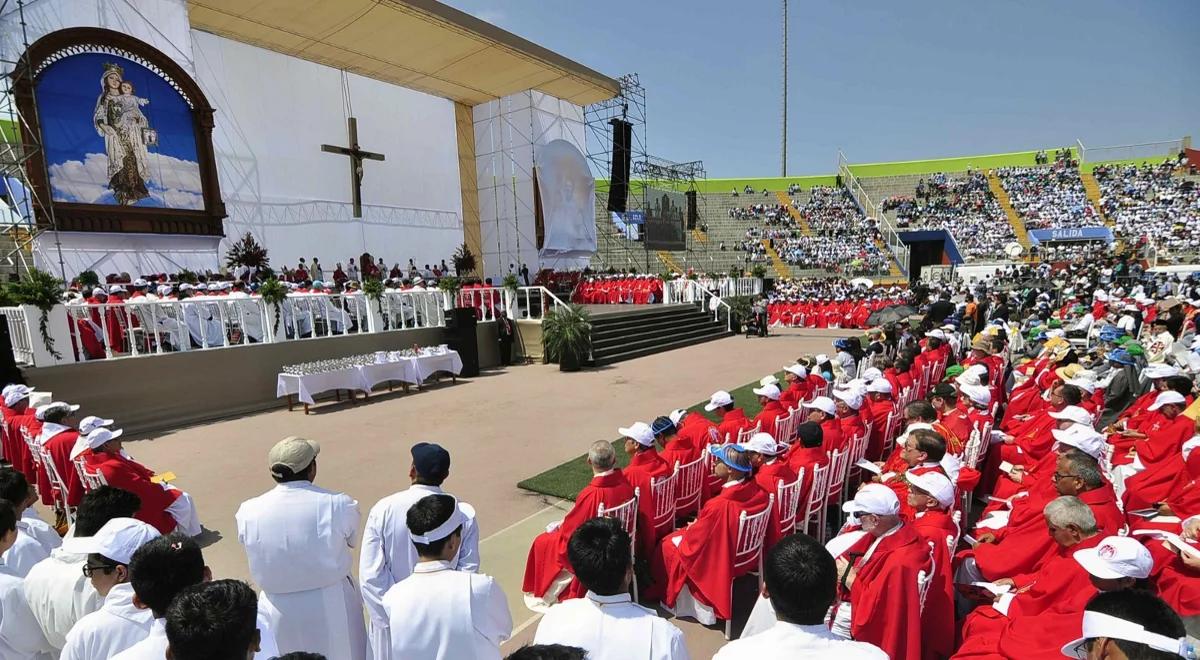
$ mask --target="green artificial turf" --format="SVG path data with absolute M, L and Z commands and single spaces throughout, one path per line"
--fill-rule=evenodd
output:
M 524 489 L 552 496 L 573 500 L 580 491 L 592 478 L 592 472 L 586 461 L 585 454 L 518 483 L 518 487 Z M 747 417 L 752 419 L 762 409 L 751 389 L 758 386 L 757 380 L 730 391 L 732 397 L 736 406 L 743 408 Z M 625 467 L 630 459 L 624 450 L 624 440 L 618 439 L 613 441 L 619 467 Z M 703 411 L 706 400 L 688 407 L 688 411 L 697 412 L 717 421 L 714 415 Z M 782 372 L 775 374 L 783 383 Z M 671 410 L 663 410 L 660 415 L 667 415 Z M 645 419 L 645 423 L 651 423 L 654 419 Z

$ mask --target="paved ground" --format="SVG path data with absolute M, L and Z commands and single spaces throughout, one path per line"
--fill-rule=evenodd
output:
M 618 427 L 706 399 L 712 391 L 736 387 L 776 371 L 803 353 L 827 352 L 838 331 L 788 330 L 763 340 L 734 337 L 593 370 L 566 374 L 553 365 L 522 366 L 487 373 L 478 378 L 434 386 L 420 392 L 373 395 L 368 402 L 323 404 L 309 415 L 281 410 L 184 429 L 125 444 L 134 457 L 157 471 L 175 471 L 178 486 L 194 495 L 204 525 L 212 531 L 204 555 L 215 576 L 249 579 L 245 556 L 235 536 L 234 513 L 241 502 L 273 487 L 264 463 L 268 449 L 285 435 L 302 435 L 322 443 L 317 484 L 346 492 L 358 500 L 364 517 L 375 501 L 408 485 L 409 447 L 417 441 L 437 441 L 452 453 L 452 470 L 445 488 L 476 507 L 481 525 L 483 570 L 497 578 L 507 594 L 517 631 L 505 651 L 531 639 L 537 620 L 520 602 L 520 585 L 530 540 L 571 504 L 517 489 L 516 482 L 581 454 L 593 440 L 615 438 Z M 721 632 L 682 620 L 692 658 L 708 658 L 724 642 Z M 738 597 L 748 608 L 752 583 Z

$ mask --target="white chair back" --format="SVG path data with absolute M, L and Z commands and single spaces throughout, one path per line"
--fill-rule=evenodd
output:
M 917 587 L 919 592 L 920 606 L 922 614 L 925 608 L 928 593 L 936 575 L 936 570 L 935 547 L 933 541 L 929 542 L 930 552 L 930 559 L 928 571 L 922 569 L 917 576 Z
M 695 460 L 682 466 L 677 461 L 674 472 L 676 479 L 676 503 L 675 507 L 677 511 L 690 511 L 693 506 L 698 506 L 701 495 L 701 490 L 705 481 L 705 471 L 708 465 L 705 454 Z
M 802 412 L 798 409 L 794 409 L 787 414 L 776 419 L 774 432 L 773 436 L 777 442 L 788 444 L 792 443 L 795 439 L 797 432 L 797 428 L 802 418 Z
M 828 485 L 831 463 L 817 464 L 813 467 L 808 499 L 804 506 L 803 517 L 797 524 L 797 529 L 808 534 L 809 526 L 815 515 L 818 528 L 813 536 L 824 542 L 824 520 L 825 502 L 827 501 Z
M 827 504 L 840 504 L 840 500 L 842 488 L 848 474 L 849 458 L 849 448 L 836 449 L 830 456 L 830 466 L 829 485 L 827 495 Z
M 602 501 L 597 508 L 597 517 L 603 517 L 618 519 L 627 533 L 634 538 L 636 531 L 637 513 L 638 493 L 638 489 L 635 489 L 634 497 L 627 501 L 618 505 L 611 507 L 607 507 Z
M 755 425 L 749 428 L 739 431 L 736 441 L 737 444 L 743 444 L 749 440 L 753 435 L 761 430 L 761 422 L 757 422 Z M 728 437 L 725 439 L 727 443 L 732 442 Z M 775 439 L 779 442 L 778 438 Z
M 776 499 L 781 536 L 785 536 L 794 532 L 797 524 L 796 519 L 799 507 L 799 502 L 805 469 L 801 468 L 798 473 L 797 479 L 790 483 L 785 483 L 782 479 L 777 482 Z
M 70 513 L 67 503 L 67 485 L 57 469 L 53 459 L 49 452 L 44 445 L 40 445 L 35 442 L 41 462 L 51 483 L 53 499 L 60 510 Z M 75 516 L 69 515 L 70 520 L 73 522 Z
M 651 522 L 657 537 L 670 531 L 674 528 L 677 498 L 676 497 L 676 485 L 678 481 L 678 472 L 674 471 L 667 476 L 651 480 L 651 495 L 654 508 L 654 515 Z
M 77 472 L 85 490 L 90 491 L 101 486 L 107 485 L 106 479 L 101 472 L 97 471 L 93 472 L 88 470 L 85 464 L 84 457 L 80 456 L 73 460 Z
M 750 514 L 743 510 L 740 515 L 738 533 L 734 556 L 734 573 L 761 560 L 761 551 L 764 543 L 769 517 L 773 508 L 775 496 L 769 495 L 768 506 L 758 513 Z

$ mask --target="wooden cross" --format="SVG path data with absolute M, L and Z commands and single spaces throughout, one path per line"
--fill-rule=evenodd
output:
M 385 157 L 383 154 L 368 152 L 361 149 L 358 143 L 357 122 L 355 117 L 349 117 L 347 121 L 350 148 L 331 145 L 321 145 L 321 151 L 349 156 L 351 172 L 352 188 L 353 217 L 357 218 L 362 217 L 361 200 L 361 184 L 363 176 L 363 168 L 362 164 L 364 160 L 384 161 Z

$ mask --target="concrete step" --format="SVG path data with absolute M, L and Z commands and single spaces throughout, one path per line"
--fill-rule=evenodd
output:
M 637 310 L 598 317 L 593 320 L 592 341 L 592 365 L 602 365 L 651 354 L 717 338 L 728 334 L 724 325 L 714 322 L 711 316 L 696 305 L 687 304 Z
M 593 366 L 602 366 L 622 361 L 646 356 L 710 341 L 732 335 L 722 327 L 713 329 L 710 333 L 673 341 L 659 345 L 625 351 L 618 353 L 607 354 L 602 357 L 594 359 Z

